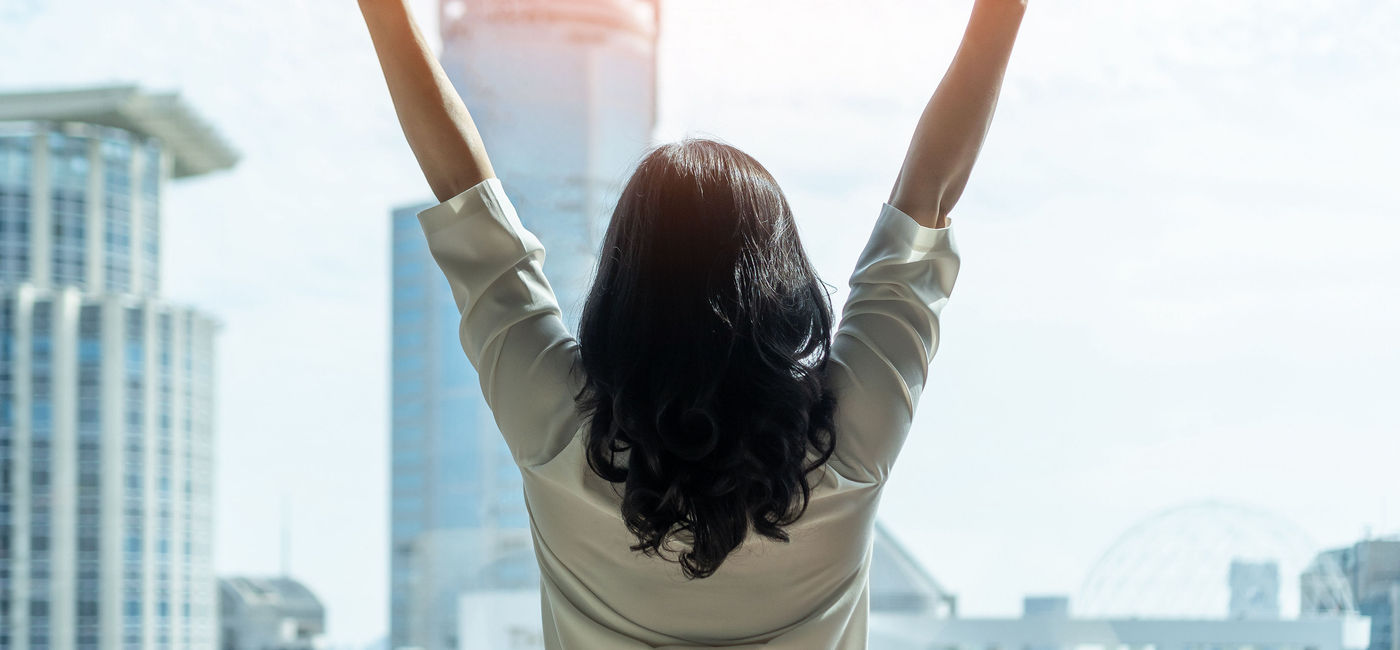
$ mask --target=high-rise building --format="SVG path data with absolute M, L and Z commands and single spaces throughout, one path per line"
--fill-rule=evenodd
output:
M 602 235 L 622 182 L 650 143 L 655 119 L 657 8 L 655 0 L 446 0 L 441 3 L 442 64 L 472 113 L 496 171 L 523 221 L 548 248 L 546 270 L 570 327 L 576 327 Z M 458 336 L 459 317 L 446 284 L 426 250 L 413 206 L 395 211 L 392 220 L 393 293 L 390 646 L 444 650 L 460 647 L 458 609 L 461 595 L 539 588 L 519 474 L 480 395 L 479 379 L 462 354 Z
M 442 65 L 471 109 L 495 169 L 525 225 L 539 237 L 547 249 L 546 271 L 571 330 L 575 328 L 595 267 L 598 248 L 622 185 L 651 142 L 656 118 L 656 53 L 660 0 L 443 0 L 441 5 Z
M 483 400 L 477 374 L 463 354 L 457 334 L 460 317 L 448 286 L 430 255 L 415 213 L 424 205 L 395 210 L 392 225 L 393 294 L 392 299 L 392 384 L 391 587 L 393 647 L 457 648 L 457 597 L 464 591 L 536 588 L 538 579 L 517 468 Z
M 174 95 L 148 94 L 130 86 L 0 95 L 0 650 L 210 649 L 215 642 L 215 584 L 211 569 L 212 361 L 217 322 L 203 312 L 160 298 L 161 225 L 166 182 L 231 167 L 238 157 L 222 139 Z

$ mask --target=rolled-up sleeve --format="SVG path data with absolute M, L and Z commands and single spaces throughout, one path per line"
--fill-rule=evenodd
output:
M 835 460 L 852 474 L 851 479 L 878 482 L 884 481 L 905 441 L 940 338 L 940 314 L 953 289 L 961 262 L 951 227 L 927 228 L 896 208 L 885 203 L 851 277 L 849 293 L 833 343 L 829 376 L 837 399 Z
M 418 215 L 430 252 L 447 279 L 461 316 L 459 335 L 465 355 L 478 371 L 483 395 L 518 464 L 531 465 L 545 462 L 565 446 L 579 425 L 573 398 L 577 390 L 571 374 L 578 352 L 577 343 L 564 324 L 554 291 L 544 274 L 545 249 L 536 236 L 522 225 L 499 180 L 492 177 Z

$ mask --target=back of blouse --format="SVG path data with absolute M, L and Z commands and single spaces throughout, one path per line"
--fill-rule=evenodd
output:
M 483 393 L 524 477 L 525 496 L 542 577 L 545 640 L 548 648 L 678 648 L 699 646 L 856 649 L 866 647 L 869 562 L 879 493 L 905 440 L 939 340 L 939 315 L 953 288 L 960 262 L 951 228 L 926 228 L 886 203 L 850 280 L 851 288 L 832 347 L 829 376 L 836 399 L 836 452 L 815 475 L 809 510 L 788 531 L 792 540 L 784 544 L 752 534 L 710 578 L 687 581 L 676 564 L 629 550 L 635 539 L 621 522 L 619 488 L 597 477 L 585 460 L 586 424 L 573 403 L 582 383 L 571 373 L 578 355 L 577 341 L 567 330 L 543 270 L 544 248 L 521 223 L 499 180 L 491 178 L 418 215 L 432 254 L 447 278 L 462 314 L 461 337 L 465 353 L 480 375 Z

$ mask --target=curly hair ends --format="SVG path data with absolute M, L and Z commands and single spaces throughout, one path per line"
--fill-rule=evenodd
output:
M 708 140 L 688 140 L 656 148 L 643 159 L 622 193 L 605 238 L 597 276 L 585 305 L 579 331 L 584 384 L 576 400 L 590 418 L 586 453 L 591 470 L 622 489 L 621 516 L 636 540 L 632 550 L 677 561 L 688 579 L 710 577 L 751 532 L 787 542 L 785 529 L 805 512 L 812 492 L 807 476 L 827 462 L 834 451 L 833 397 L 825 379 L 832 327 L 830 295 L 805 255 L 788 204 L 774 179 L 757 161 L 731 146 Z

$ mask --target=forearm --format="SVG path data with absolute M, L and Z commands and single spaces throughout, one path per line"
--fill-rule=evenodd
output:
M 410 15 L 405 0 L 358 0 L 385 76 L 395 110 L 406 138 L 433 192 L 440 202 L 494 175 L 479 134 L 466 107 L 448 79 Z
M 962 42 L 948 70 L 922 113 L 889 202 L 926 226 L 946 227 L 948 214 L 963 192 L 990 125 L 1000 91 L 1006 67 L 1025 8 L 1025 0 L 977 0 Z

